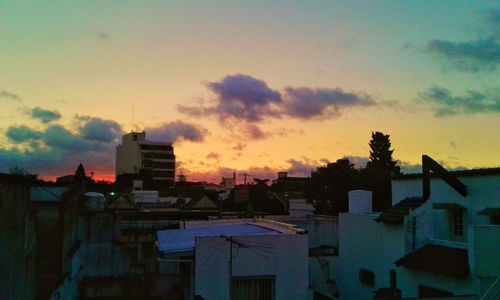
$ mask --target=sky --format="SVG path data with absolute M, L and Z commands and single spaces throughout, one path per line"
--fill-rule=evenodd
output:
M 246 172 L 256 177 L 274 178 L 278 170 L 305 177 L 316 167 L 347 156 L 360 167 L 368 160 L 370 134 L 376 130 L 390 135 L 395 157 L 406 173 L 418 172 L 422 154 L 429 155 L 449 169 L 500 167 L 500 5 L 495 1 L 88 1 L 60 3 L 51 1 L 0 1 L 0 173 L 16 166 L 49 179 L 74 172 L 79 162 L 98 179 L 114 180 L 115 148 L 125 132 L 146 130 L 147 139 L 174 142 L 178 174 L 183 173 L 191 180 L 221 181 L 219 177 Z

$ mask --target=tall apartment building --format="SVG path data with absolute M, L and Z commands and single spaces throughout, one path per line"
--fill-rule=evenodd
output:
M 146 139 L 146 133 L 144 132 L 133 132 L 123 135 L 121 144 L 117 146 L 116 157 L 116 178 L 118 183 L 122 186 L 135 186 L 133 180 L 142 180 L 144 185 L 144 189 L 166 190 L 174 185 L 175 177 L 175 157 L 172 144 L 167 142 L 151 141 Z

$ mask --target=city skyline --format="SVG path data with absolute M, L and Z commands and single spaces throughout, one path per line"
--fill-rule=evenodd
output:
M 263 177 L 289 168 L 302 176 L 319 165 L 347 156 L 360 165 L 368 159 L 370 134 L 377 130 L 390 135 L 395 159 L 400 160 L 404 172 L 417 171 L 422 154 L 429 154 L 449 168 L 498 167 L 500 95 L 499 77 L 500 51 L 500 6 L 488 1 L 397 2 L 343 1 L 314 3 L 296 2 L 215 2 L 94 2 L 57 4 L 53 3 L 0 3 L 0 99 L 0 172 L 19 166 L 44 178 L 51 178 L 73 172 L 80 162 L 99 179 L 114 180 L 115 151 L 123 133 L 146 130 L 149 139 L 174 142 L 178 170 L 193 180 L 220 180 L 220 176 L 232 176 L 233 169 Z

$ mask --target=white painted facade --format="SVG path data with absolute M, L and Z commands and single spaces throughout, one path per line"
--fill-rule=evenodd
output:
M 418 297 L 418 286 L 422 285 L 451 292 L 455 295 L 482 295 L 500 275 L 500 264 L 498 258 L 500 246 L 500 225 L 490 225 L 490 217 L 477 214 L 484 208 L 500 208 L 500 174 L 495 174 L 457 177 L 467 186 L 467 196 L 463 197 L 442 180 L 437 178 L 431 178 L 431 194 L 429 199 L 406 216 L 402 224 L 390 224 L 374 221 L 380 213 L 345 213 L 339 215 L 339 270 L 340 299 L 372 299 L 375 291 L 381 288 L 389 287 L 391 270 L 395 270 L 397 277 L 397 287 L 401 289 L 403 298 Z M 468 250 L 469 274 L 463 278 L 435 274 L 402 266 L 398 267 L 393 263 L 409 253 L 428 244 L 440 245 Z M 422 195 L 422 178 L 394 180 L 392 184 L 393 205 L 406 198 Z M 442 204 L 456 204 L 462 206 L 464 234 L 460 237 L 453 234 L 453 223 L 450 217 L 451 210 L 437 207 Z M 361 269 L 373 272 L 375 279 L 373 285 L 361 283 L 359 278 Z
M 233 247 L 232 278 L 271 278 L 274 282 L 274 299 L 282 299 L 299 300 L 308 299 L 308 256 L 307 235 L 295 234 L 282 234 L 284 235 L 261 236 L 236 236 L 232 238 L 237 241 L 249 246 L 249 248 L 241 248 Z M 199 295 L 206 299 L 229 300 L 229 242 L 219 237 L 196 237 L 195 270 L 195 295 Z

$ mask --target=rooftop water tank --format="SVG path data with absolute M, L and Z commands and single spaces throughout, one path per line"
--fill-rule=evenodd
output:
M 103 194 L 95 192 L 88 192 L 84 194 L 84 202 L 83 204 L 84 208 L 90 211 L 100 211 L 104 210 L 105 198 Z
M 372 192 L 364 190 L 353 190 L 348 192 L 349 204 L 349 213 L 357 213 L 361 214 L 366 213 L 372 213 Z

